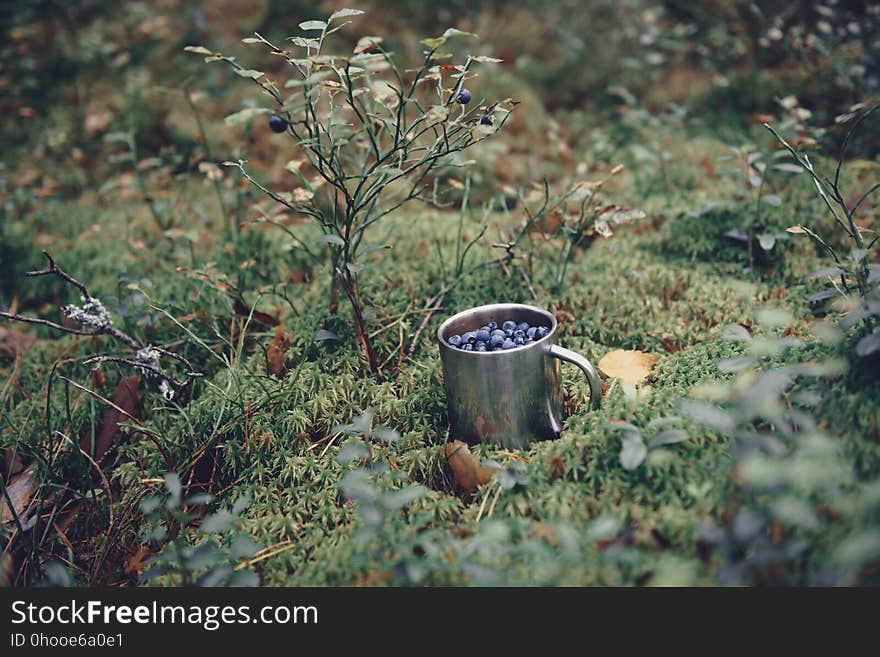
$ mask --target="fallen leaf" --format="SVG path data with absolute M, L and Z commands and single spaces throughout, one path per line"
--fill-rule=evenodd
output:
M 453 472 L 453 482 L 456 487 L 467 493 L 472 493 L 481 485 L 490 481 L 497 469 L 480 465 L 480 461 L 470 450 L 467 444 L 459 440 L 455 440 L 444 445 L 441 452 Z
M 92 444 L 92 436 L 87 432 L 80 441 L 80 448 L 91 455 L 98 463 L 115 443 L 120 431 L 120 424 L 134 418 L 140 418 L 140 402 L 139 385 L 142 377 L 137 373 L 120 380 L 113 394 L 112 401 L 115 407 L 110 407 L 105 411 L 100 431 Z M 121 412 L 116 407 L 124 411 L 126 413 Z
M 6 495 L 0 496 L 0 523 L 4 524 L 12 522 L 16 517 L 27 528 L 26 515 L 31 502 L 39 486 L 39 483 L 32 467 L 30 467 L 19 474 L 12 477 L 6 487 L 8 496 L 12 503 L 12 507 L 10 510 Z
M 277 376 L 281 376 L 285 370 L 286 356 L 291 344 L 290 336 L 286 332 L 283 324 L 279 324 L 275 332 L 273 340 L 267 351 L 268 370 L 270 374 Z
M 569 312 L 563 309 L 556 310 L 555 316 L 559 324 L 564 324 L 574 322 L 576 318 Z
M 241 297 L 233 299 L 233 310 L 238 316 L 249 317 L 264 324 L 271 326 L 279 326 L 280 322 L 277 318 L 264 312 L 248 307 Z
M 134 554 L 129 557 L 125 562 L 124 569 L 127 574 L 139 577 L 148 565 L 146 560 L 154 554 L 144 545 L 140 545 Z
M 619 378 L 623 384 L 636 385 L 643 383 L 660 357 L 637 350 L 614 350 L 604 355 L 597 364 L 599 370 L 610 378 Z

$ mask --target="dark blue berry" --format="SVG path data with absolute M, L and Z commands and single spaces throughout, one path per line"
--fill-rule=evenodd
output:
M 547 327 L 542 326 L 538 328 L 537 336 L 539 339 L 544 337 L 550 333 L 550 329 Z
M 525 333 L 530 327 L 530 325 L 526 322 L 522 322 L 517 325 L 517 329 L 524 332 Z
M 506 350 L 512 349 L 516 347 L 516 343 L 509 339 L 508 339 L 506 340 L 505 340 L 501 347 L 501 349 Z
M 492 115 L 484 115 L 480 120 L 480 124 L 486 126 L 490 126 L 494 124 L 494 119 Z
M 464 333 L 461 337 L 463 342 L 472 343 L 476 341 L 476 332 L 471 331 Z
M 475 332 L 475 337 L 477 341 L 481 342 L 485 342 L 489 340 L 491 336 L 490 332 L 488 330 L 480 329 Z
M 489 344 L 493 347 L 500 347 L 504 342 L 506 337 L 502 331 L 496 331 L 491 334 Z
M 276 133 L 282 133 L 286 131 L 288 123 L 285 119 L 277 115 L 272 115 L 269 120 L 269 126 L 272 131 Z
M 502 329 L 506 332 L 511 331 L 509 332 L 513 332 L 516 328 L 516 323 L 508 320 L 509 321 L 505 321 L 502 325 Z
M 462 341 L 460 336 L 458 335 L 454 335 L 450 337 L 449 337 L 447 341 L 450 345 L 454 347 L 458 347 L 461 345 Z
M 472 95 L 470 91 L 464 88 L 462 88 L 459 93 L 457 97 L 457 102 L 464 105 L 469 103 L 472 99 Z
M 488 323 L 487 326 L 490 331 L 495 331 L 498 327 L 497 323 L 493 321 Z
M 521 330 L 522 329 L 518 329 L 513 332 L 513 337 L 516 338 L 522 338 L 524 339 L 526 335 L 525 331 Z
M 526 332 L 527 337 L 531 339 L 535 339 L 538 329 L 538 327 L 530 327 Z
M 473 350 L 479 352 L 484 352 L 488 350 L 487 343 L 485 342 L 478 342 L 474 345 Z
M 526 345 L 534 343 L 535 341 L 533 338 L 529 337 L 528 336 L 525 340 L 525 343 Z
M 474 348 L 472 344 L 468 343 L 464 343 L 460 348 L 465 351 L 473 351 Z
M 525 344 L 525 340 L 524 336 L 518 336 L 514 337 L 514 343 L 518 346 L 523 345 Z

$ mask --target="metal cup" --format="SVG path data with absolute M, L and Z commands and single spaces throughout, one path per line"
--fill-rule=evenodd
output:
M 593 365 L 581 355 L 556 345 L 558 322 L 550 312 L 536 307 L 520 304 L 491 304 L 468 309 L 449 318 L 440 326 L 437 333 L 443 370 L 452 438 L 472 443 L 491 442 L 510 448 L 522 448 L 534 441 L 557 438 L 561 432 L 563 416 L 563 394 L 560 361 L 567 361 L 576 365 L 586 374 L 590 388 L 590 409 L 598 408 L 601 401 L 601 382 Z M 446 341 L 448 337 L 475 330 L 492 321 L 499 325 L 508 320 L 550 327 L 550 333 L 534 343 L 508 350 L 490 352 L 464 351 L 450 346 Z

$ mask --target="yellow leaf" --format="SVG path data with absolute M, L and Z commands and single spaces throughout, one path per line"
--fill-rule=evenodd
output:
M 794 234 L 805 234 L 806 231 L 804 229 L 801 225 L 794 225 L 786 228 L 786 232 Z
M 598 369 L 607 376 L 611 378 L 619 378 L 623 384 L 637 385 L 643 383 L 647 378 L 653 367 L 660 358 L 655 355 L 649 354 L 636 350 L 614 350 L 604 355 L 598 363 Z

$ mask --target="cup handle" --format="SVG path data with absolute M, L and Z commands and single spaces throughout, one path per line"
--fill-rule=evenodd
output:
M 575 364 L 584 372 L 587 377 L 590 389 L 590 402 L 589 406 L 590 410 L 598 409 L 601 403 L 602 391 L 601 382 L 597 372 L 593 365 L 583 356 L 575 352 L 557 345 L 550 346 L 550 355 L 563 361 Z

